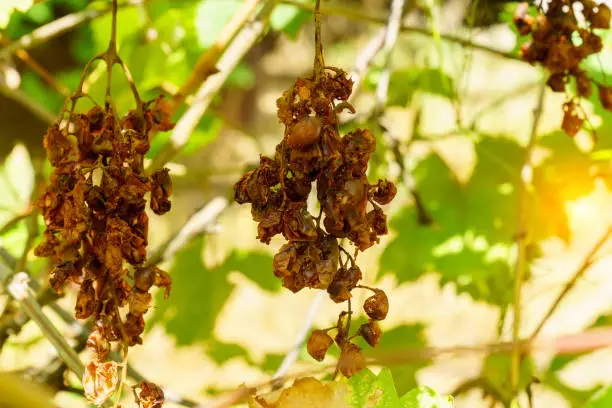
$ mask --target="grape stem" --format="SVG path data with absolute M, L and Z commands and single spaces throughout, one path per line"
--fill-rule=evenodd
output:
M 536 146 L 537 132 L 542 115 L 546 91 L 547 87 L 546 83 L 542 83 L 534 112 L 534 117 L 530 137 L 524 153 L 524 162 L 521 169 L 517 209 L 517 223 L 515 237 L 516 244 L 518 252 L 515 267 L 515 280 L 513 310 L 514 314 L 514 319 L 512 331 L 512 338 L 514 346 L 511 363 L 510 378 L 513 392 L 517 395 L 519 391 L 520 368 L 524 352 L 520 344 L 521 308 L 522 287 L 524 283 L 527 259 L 526 254 L 528 238 L 528 232 L 527 228 L 528 224 L 527 216 L 528 210 L 529 195 L 532 188 L 532 181 L 531 177 L 532 171 L 533 151 Z
M 339 249 L 348 257 L 348 260 L 350 260 L 352 266 L 355 266 L 355 261 L 353 257 L 351 255 L 343 246 L 339 245 Z
M 323 72 L 325 66 L 324 62 L 323 47 L 322 43 L 321 26 L 321 17 L 320 4 L 321 0 L 316 0 L 314 11 L 315 33 L 315 47 L 314 70 L 314 77 L 316 82 L 319 78 Z

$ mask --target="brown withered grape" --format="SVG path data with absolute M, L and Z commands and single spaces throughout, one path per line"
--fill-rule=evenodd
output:
M 150 147 L 149 140 L 152 132 L 172 129 L 168 105 L 161 97 L 146 103 L 138 102 L 137 108 L 120 117 L 109 107 L 95 107 L 84 113 L 74 112 L 72 108 L 68 116 L 49 127 L 44 137 L 44 146 L 53 169 L 48 185 L 36 203 L 45 220 L 44 241 L 34 250 L 37 256 L 48 257 L 54 265 L 49 276 L 51 288 L 59 294 L 69 282 L 80 286 L 76 297 L 75 316 L 79 319 L 93 318 L 95 326 L 85 345 L 94 353 L 93 359 L 86 367 L 83 383 L 87 400 L 99 405 L 111 396 L 117 383 L 117 363 L 108 360 L 111 342 L 120 342 L 125 348 L 142 342 L 141 336 L 144 331 L 144 315 L 151 306 L 151 286 L 163 287 L 168 295 L 171 285 L 169 274 L 154 266 L 146 266 L 148 235 L 148 217 L 145 211 L 147 192 L 151 195 L 149 206 L 155 214 L 162 214 L 170 210 L 171 181 L 168 169 L 159 169 L 149 176 L 144 172 L 143 160 Z M 133 285 L 128 273 L 128 264 L 134 272 Z
M 612 104 L 605 87 L 591 79 L 580 66 L 586 58 L 601 51 L 603 47 L 602 39 L 593 29 L 610 28 L 610 8 L 604 4 L 599 4 L 592 0 L 580 0 L 576 2 L 569 0 L 556 0 L 549 3 L 545 12 L 541 12 L 535 17 L 530 14 L 528 2 L 519 4 L 514 15 L 514 23 L 520 35 L 530 35 L 532 39 L 521 46 L 520 55 L 527 62 L 543 66 L 550 74 L 546 85 L 554 92 L 566 92 L 569 96 L 564 106 L 564 116 L 561 128 L 570 136 L 574 136 L 582 126 L 585 118 L 578 113 L 579 100 L 573 100 L 567 87 L 572 77 L 576 84 L 576 92 L 578 97 L 588 98 L 591 94 L 593 83 L 599 85 L 599 98 L 605 110 L 612 110 Z M 581 3 L 584 20 L 579 20 L 573 10 L 575 3 Z
M 342 348 L 338 364 L 338 367 L 341 373 L 346 377 L 350 377 L 356 373 L 362 370 L 366 365 L 365 358 L 362 353 L 358 346 L 352 343 L 346 343 L 344 347 Z
M 328 350 L 334 341 L 331 337 L 326 331 L 322 330 L 313 330 L 307 343 L 307 350 L 309 354 L 313 358 L 318 361 L 323 361 L 324 358 Z
M 150 382 L 142 381 L 133 387 L 135 398 L 139 408 L 162 408 L 164 403 L 165 396 L 163 391 L 160 387 L 155 384 Z
M 379 325 L 376 321 L 372 320 L 367 323 L 361 325 L 359 329 L 359 333 L 368 344 L 372 347 L 377 346 L 379 342 L 382 335 L 381 329 Z
M 388 299 L 384 291 L 378 289 L 374 289 L 375 294 L 366 299 L 363 306 L 364 310 L 369 317 L 375 320 L 383 320 L 386 318 L 389 308 Z
M 285 241 L 273 258 L 273 272 L 285 288 L 297 293 L 305 288 L 326 290 L 333 302 L 346 304 L 350 311 L 351 291 L 358 286 L 362 274 L 353 257 L 338 241 L 343 238 L 355 247 L 355 256 L 378 242 L 388 232 L 386 215 L 379 206 L 390 203 L 397 193 L 395 185 L 389 180 L 380 180 L 375 184 L 370 184 L 366 175 L 370 160 L 376 149 L 376 136 L 368 129 L 356 129 L 345 135 L 339 133 L 338 113 L 345 110 L 355 113 L 353 106 L 348 102 L 354 84 L 343 69 L 323 66 L 317 58 L 312 76 L 298 78 L 276 101 L 278 118 L 285 128 L 283 139 L 277 144 L 273 157 L 260 156 L 258 167 L 245 173 L 234 185 L 234 199 L 240 204 L 250 204 L 252 218 L 257 224 L 257 239 L 268 245 L 276 235 L 281 235 Z M 340 372 L 348 377 L 366 365 L 359 349 L 348 344 L 351 313 L 343 312 L 339 318 L 334 339 L 326 331 L 314 330 L 307 344 L 308 353 L 317 361 L 321 361 L 334 340 L 343 353 Z M 308 200 L 315 188 L 320 215 L 314 216 L 308 212 Z

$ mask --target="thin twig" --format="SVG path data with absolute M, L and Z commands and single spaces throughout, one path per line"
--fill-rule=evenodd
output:
M 268 25 L 271 12 L 276 4 L 276 0 L 268 0 L 259 14 L 258 19 L 245 25 L 236 36 L 220 59 L 217 65 L 219 72 L 208 77 L 200 87 L 191 105 L 178 121 L 171 134 L 168 142 L 150 163 L 149 169 L 159 169 L 169 161 L 185 146 L 198 123 L 209 107 L 214 97 L 224 84 L 233 70 L 255 43 Z
M 431 215 L 427 212 L 411 177 L 405 178 L 406 169 L 404 163 L 404 156 L 400 149 L 400 141 L 389 132 L 381 123 L 382 116 L 387 103 L 390 77 L 390 69 L 392 53 L 398 38 L 399 31 L 401 24 L 401 19 L 405 5 L 405 0 L 392 0 L 387 28 L 385 34 L 382 53 L 384 58 L 383 67 L 376 90 L 376 106 L 373 112 L 373 116 L 377 117 L 377 121 L 388 143 L 395 162 L 400 170 L 398 183 L 404 183 L 410 192 L 414 200 L 418 215 L 419 224 L 424 225 L 430 225 L 433 221 Z M 413 133 L 416 133 L 419 120 L 415 120 L 414 124 Z M 421 114 L 418 111 L 417 118 Z
M 353 99 L 358 91 L 364 78 L 368 71 L 372 62 L 384 45 L 386 34 L 386 27 L 385 27 L 378 30 L 374 36 L 370 40 L 361 50 L 355 61 L 355 65 L 354 70 L 349 74 L 353 82 L 353 91 L 351 97 Z
M 12 89 L 0 82 L 0 92 L 8 98 L 20 104 L 45 123 L 53 123 L 56 117 L 37 101 L 33 99 L 26 93 L 20 89 Z
M 190 93 L 196 89 L 211 75 L 218 71 L 215 66 L 220 57 L 226 50 L 228 46 L 238 33 L 253 16 L 261 0 L 246 0 L 241 7 L 224 27 L 213 43 L 198 59 L 193 69 L 184 83 L 181 87 L 174 95 L 172 101 L 173 112 L 184 103 L 185 99 Z
M 315 318 L 321 306 L 322 302 L 325 297 L 325 292 L 319 292 L 312 301 L 309 309 L 301 329 L 299 332 L 294 345 L 291 350 L 287 353 L 278 369 L 277 369 L 272 378 L 279 380 L 285 377 L 290 369 L 297 360 L 300 351 L 307 338 L 308 335 L 311 329 Z M 278 388 L 282 387 L 283 382 L 279 381 L 274 388 Z
M 89 9 L 64 16 L 38 28 L 6 46 L 0 49 L 0 58 L 6 57 L 20 49 L 28 49 L 47 42 L 47 41 L 90 21 L 102 16 L 110 12 L 112 7 L 101 9 Z M 118 6 L 125 7 L 135 6 L 143 4 L 144 0 L 129 0 Z
M 380 110 L 387 104 L 390 75 L 391 56 L 397 40 L 401 23 L 401 19 L 405 3 L 405 0 L 392 0 L 383 47 L 384 63 L 383 68 L 376 90 L 377 102 Z
M 59 82 L 54 78 L 50 72 L 34 59 L 30 55 L 26 50 L 22 49 L 15 50 L 15 55 L 25 64 L 33 71 L 37 74 L 48 84 L 64 97 L 69 97 L 69 89 L 64 85 Z M 0 36 L 0 42 L 4 45 L 10 44 L 9 40 Z
M 14 216 L 4 224 L 0 227 L 0 237 L 2 236 L 11 230 L 18 224 L 25 219 L 29 217 L 32 212 L 31 208 L 27 210 Z
M 25 270 L 29 254 L 39 234 L 39 227 L 38 222 L 39 212 L 33 209 L 30 210 L 30 214 L 26 219 L 26 225 L 27 235 L 22 254 L 17 263 L 14 269 L 20 271 Z M 37 159 L 33 161 L 32 165 L 34 172 L 34 185 L 30 197 L 30 207 L 35 207 L 37 201 L 45 184 L 44 175 L 44 161 L 41 159 Z
M 379 351 L 373 350 L 369 351 L 366 361 L 370 364 L 386 366 L 397 366 L 440 357 L 446 357 L 459 354 L 463 355 L 473 353 L 477 354 L 510 353 L 514 350 L 515 344 L 511 341 L 480 345 L 448 347 L 442 348 L 429 346 L 411 349 L 402 346 L 396 350 Z M 573 354 L 606 348 L 612 345 L 612 327 L 592 329 L 585 332 L 542 340 L 532 343 L 527 339 L 521 341 L 522 352 L 543 350 L 552 351 L 559 355 Z M 229 390 L 213 400 L 197 406 L 199 408 L 212 408 L 229 407 L 275 384 L 279 379 L 273 379 L 250 387 L 241 386 L 237 389 Z M 316 369 L 293 374 L 283 377 L 283 381 L 327 372 L 335 368 L 335 364 L 321 365 Z
M 199 234 L 205 232 L 213 226 L 219 217 L 229 206 L 229 199 L 222 197 L 215 197 L 188 219 L 185 223 L 176 233 L 172 235 L 162 244 L 152 251 L 148 258 L 147 265 L 155 265 L 169 259 L 192 239 Z
M 49 85 L 57 92 L 64 97 L 68 97 L 70 93 L 68 88 L 63 84 L 57 81 L 50 72 L 39 63 L 31 57 L 27 51 L 22 49 L 20 49 L 15 52 L 16 56 L 33 71 L 37 74 Z
M 612 227 L 609 227 L 597 241 L 588 253 L 570 280 L 566 284 L 553 303 L 532 334 L 529 340 L 534 341 L 549 319 L 557 309 L 564 298 L 582 277 L 590 267 L 596 260 L 596 255 L 602 247 L 609 239 L 612 233 Z
M 368 22 L 378 24 L 386 25 L 389 18 L 383 17 L 375 16 L 361 12 L 356 8 L 351 9 L 335 7 L 327 7 L 323 6 L 321 9 L 321 14 L 326 15 L 336 15 L 344 17 L 348 19 Z M 479 44 L 454 35 L 441 33 L 440 36 L 441 39 L 461 45 L 465 47 L 469 47 L 490 53 L 504 58 L 522 61 L 522 59 L 517 55 L 492 48 L 485 45 Z M 413 27 L 403 24 L 400 27 L 400 31 L 405 32 L 418 33 L 432 38 L 435 34 L 430 30 L 419 27 Z M 314 5 L 310 3 L 297 0 L 278 0 L 282 3 L 291 5 L 306 10 L 314 11 Z
M 325 66 L 324 59 L 324 53 L 322 41 L 321 27 L 322 23 L 321 20 L 321 13 L 320 8 L 321 0 L 316 0 L 313 12 L 315 28 L 315 48 L 314 67 L 313 69 L 315 78 L 319 78 L 319 77 L 323 72 Z
M 0 262 L 0 280 L 4 282 L 8 282 L 7 286 L 8 292 L 24 309 L 28 315 L 38 326 L 57 351 L 59 356 L 64 360 L 68 367 L 81 378 L 84 372 L 84 367 L 78 356 L 74 351 L 66 342 L 64 338 L 42 311 L 34 296 L 34 292 L 30 286 L 30 277 L 24 272 L 14 273 L 4 262 Z
M 374 349 L 368 352 L 367 361 L 371 364 L 387 366 L 398 365 L 403 365 L 411 363 L 445 357 L 462 356 L 469 354 L 479 354 L 486 355 L 499 353 L 512 354 L 516 348 L 516 342 L 512 341 L 499 342 L 469 346 L 437 347 L 428 346 L 415 348 L 397 346 L 397 349 L 379 350 Z M 519 340 L 519 349 L 524 353 L 542 351 L 551 352 L 557 355 L 568 355 L 587 352 L 609 347 L 612 345 L 612 327 L 602 327 L 592 329 L 579 333 L 541 339 L 532 342 L 529 338 Z
M 522 290 L 526 269 L 527 227 L 527 206 L 528 194 L 532 186 L 532 155 L 536 142 L 539 123 L 542 115 L 547 85 L 543 83 L 540 89 L 535 109 L 532 127 L 528 143 L 525 149 L 525 153 L 524 163 L 521 169 L 518 197 L 517 220 L 516 234 L 515 238 L 518 249 L 517 258 L 515 266 L 515 277 L 514 300 L 513 309 L 514 313 L 513 332 L 512 336 L 515 347 L 512 357 L 511 372 L 510 372 L 512 388 L 515 393 L 518 392 L 518 388 L 522 355 L 521 348 L 519 344 L 520 340 L 521 310 L 521 302 Z

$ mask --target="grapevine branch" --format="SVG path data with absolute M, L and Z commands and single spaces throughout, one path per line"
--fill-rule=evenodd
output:
M 518 249 L 517 258 L 515 266 L 515 284 L 513 309 L 514 313 L 513 331 L 512 336 L 515 347 L 512 356 L 511 372 L 510 372 L 512 388 L 515 393 L 519 391 L 517 388 L 519 383 L 520 367 L 522 356 L 520 344 L 521 306 L 522 287 L 524 282 L 526 269 L 527 225 L 527 206 L 528 194 L 531 187 L 532 179 L 532 155 L 536 142 L 538 126 L 542 115 L 545 96 L 547 85 L 543 83 L 540 89 L 534 114 L 534 118 L 530 135 L 525 151 L 524 163 L 521 169 L 520 181 L 518 195 L 517 222 L 516 234 L 515 238 Z
M 609 239 L 612 232 L 612 227 L 609 227 L 602 235 L 588 253 L 581 264 L 572 277 L 566 284 L 536 328 L 530 337 L 530 341 L 534 341 L 549 319 L 557 309 L 564 298 L 576 284 L 580 278 L 582 278 L 586 272 L 596 260 L 596 255 L 603 246 Z
M 30 286 L 30 280 L 28 275 L 24 272 L 16 272 L 7 266 L 4 262 L 0 262 L 0 281 L 5 282 L 9 293 L 23 308 L 26 313 L 39 327 L 57 351 L 60 357 L 77 376 L 82 377 L 84 371 L 84 367 L 78 356 L 75 352 L 66 342 L 64 338 L 53 324 L 43 312 L 33 295 L 35 293 Z
M 320 12 L 325 15 L 336 15 L 344 17 L 348 19 L 363 21 L 377 24 L 386 25 L 388 22 L 388 18 L 375 16 L 351 9 L 335 7 L 321 7 Z M 481 44 L 475 43 L 455 35 L 439 33 L 441 39 L 458 44 L 462 46 L 480 50 L 492 54 L 508 59 L 522 61 L 519 56 L 489 47 Z M 435 34 L 430 30 L 419 27 L 414 27 L 404 24 L 400 24 L 400 31 L 405 32 L 410 32 L 424 35 L 432 38 Z M 314 5 L 296 0 L 278 0 L 282 3 L 291 5 L 306 10 L 314 10 Z
M 325 292 L 320 292 L 313 299 L 301 329 L 291 350 L 287 353 L 279 367 L 273 375 L 273 379 L 280 380 L 275 384 L 275 388 L 280 388 L 283 382 L 282 380 L 287 374 L 289 370 L 297 360 L 300 350 L 306 341 L 313 324 L 315 318 L 325 297 Z
M 382 46 L 383 60 L 383 67 L 376 90 L 376 106 L 373 115 L 378 118 L 379 126 L 383 131 L 386 138 L 395 161 L 400 170 L 400 174 L 398 178 L 398 182 L 404 182 L 407 186 L 414 200 L 418 213 L 419 224 L 426 225 L 432 224 L 433 220 L 430 214 L 426 211 L 419 193 L 414 187 L 410 179 L 405 179 L 405 175 L 406 171 L 404 163 L 404 157 L 400 149 L 400 141 L 389 132 L 385 128 L 380 122 L 384 109 L 387 103 L 390 77 L 390 70 L 392 53 L 398 38 L 399 32 L 401 25 L 401 19 L 405 5 L 405 0 L 394 0 L 391 4 L 391 8 Z M 415 133 L 418 119 L 412 132 Z
M 170 160 L 185 146 L 198 123 L 209 107 L 214 97 L 221 88 L 233 70 L 255 43 L 268 25 L 270 15 L 277 1 L 268 0 L 259 14 L 257 20 L 245 25 L 235 37 L 219 60 L 217 67 L 219 72 L 208 77 L 199 88 L 191 105 L 178 121 L 171 134 L 169 142 L 156 156 L 148 167 L 152 169 L 160 168 Z
M 402 348 L 398 350 L 378 351 L 373 350 L 369 352 L 368 363 L 375 365 L 388 366 L 398 366 L 420 361 L 449 356 L 471 354 L 512 353 L 516 344 L 512 341 L 471 346 L 437 347 Z M 612 327 L 592 329 L 581 333 L 539 340 L 534 343 L 525 338 L 519 342 L 522 352 L 543 350 L 552 351 L 559 355 L 570 355 L 578 353 L 593 351 L 608 347 L 612 344 Z M 256 394 L 273 385 L 279 380 L 273 379 L 268 381 L 248 387 L 244 385 L 236 389 L 228 391 L 206 404 L 200 405 L 196 408 L 215 408 L 228 407 L 245 399 L 250 395 Z M 317 368 L 297 373 L 293 375 L 283 377 L 283 381 L 328 372 L 336 366 L 329 364 Z
M 362 49 L 355 61 L 355 65 L 354 69 L 351 73 L 350 76 L 353 82 L 353 93 L 349 101 L 354 98 L 372 62 L 383 47 L 386 35 L 386 28 L 381 28 Z
M 112 11 L 112 7 L 108 7 L 103 9 L 89 9 L 64 16 L 40 27 L 0 49 L 0 59 L 7 57 L 18 50 L 23 49 L 29 49 L 44 43 L 83 24 L 105 15 Z M 118 6 L 121 7 L 128 7 L 141 5 L 145 2 L 142 0 L 129 0 Z
M 155 265 L 160 263 L 169 259 L 183 247 L 192 239 L 199 234 L 206 231 L 212 227 L 218 218 L 229 206 L 229 202 L 227 198 L 223 197 L 215 197 L 188 219 L 185 223 L 176 233 L 172 235 L 162 244 L 155 249 L 149 256 L 148 261 L 148 265 Z
M 216 64 L 220 56 L 224 53 L 231 42 L 245 25 L 253 16 L 261 0 L 246 0 L 239 10 L 235 13 L 230 21 L 225 26 L 210 48 L 207 49 L 199 58 L 187 79 L 182 86 L 172 98 L 173 110 L 175 110 L 184 103 L 186 98 L 191 92 L 197 88 L 211 75 L 217 72 Z
M 30 56 L 30 55 L 26 50 L 22 49 L 15 50 L 15 55 L 25 64 L 33 71 L 38 75 L 57 92 L 65 98 L 69 96 L 69 92 L 68 88 L 64 85 L 55 80 L 55 79 L 48 70 L 46 70 L 43 66 Z M 10 44 L 10 40 L 0 37 L 0 44 Z
M 12 89 L 3 83 L 0 82 L 0 93 L 18 103 L 31 112 L 45 123 L 51 123 L 55 121 L 56 117 L 37 101 L 33 99 L 26 93 L 20 89 Z
M 401 18 L 406 0 L 393 0 L 392 2 L 383 45 L 384 61 L 384 67 L 380 76 L 376 90 L 377 102 L 380 108 L 384 107 L 387 103 L 390 74 L 391 57 L 398 37 L 401 24 Z
M 41 158 L 33 161 L 32 165 L 34 172 L 34 187 L 30 196 L 30 206 L 31 208 L 29 216 L 25 220 L 27 235 L 22 254 L 15 267 L 16 270 L 25 270 L 28 256 L 33 246 L 38 235 L 39 235 L 38 222 L 39 213 L 32 208 L 35 204 L 39 197 L 45 182 L 44 177 L 44 163 Z

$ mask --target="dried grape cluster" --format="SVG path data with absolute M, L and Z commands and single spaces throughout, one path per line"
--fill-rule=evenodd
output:
M 167 169 L 161 169 L 148 176 L 144 173 L 143 158 L 150 148 L 150 132 L 171 129 L 167 105 L 160 97 L 118 118 L 111 108 L 94 107 L 88 113 L 70 113 L 67 119 L 49 127 L 43 139 L 49 161 L 54 168 L 48 186 L 37 203 L 45 221 L 44 241 L 34 250 L 36 255 L 50 258 L 54 266 L 50 274 L 50 285 L 59 294 L 68 282 L 79 286 L 74 315 L 80 319 L 94 318 L 94 326 L 86 345 L 93 352 L 94 358 L 86 367 L 83 383 L 86 395 L 90 402 L 100 405 L 114 393 L 118 379 L 118 364 L 108 358 L 112 342 L 118 342 L 125 347 L 140 344 L 145 323 L 143 316 L 150 307 L 152 286 L 163 287 L 168 295 L 171 287 L 171 277 L 163 270 L 146 264 L 148 229 L 145 194 L 150 193 L 150 208 L 158 215 L 170 210 L 171 181 Z M 148 385 L 142 392 L 148 395 L 153 388 Z M 120 313 L 127 307 L 125 317 Z M 141 407 L 162 406 L 149 404 Z
M 261 156 L 259 167 L 245 174 L 235 185 L 235 199 L 239 204 L 250 203 L 252 216 L 258 224 L 258 240 L 268 244 L 274 235 L 281 234 L 288 242 L 282 246 L 274 258 L 273 265 L 274 273 L 290 291 L 297 292 L 306 287 L 325 290 L 335 303 L 349 302 L 349 311 L 341 314 L 337 325 L 326 330 L 314 330 L 308 342 L 307 350 L 314 359 L 321 361 L 334 341 L 342 351 L 338 368 L 345 376 L 350 376 L 365 366 L 365 361 L 358 346 L 351 342 L 350 329 L 350 307 L 351 291 L 356 288 L 364 288 L 375 293 L 363 304 L 370 321 L 359 329 L 355 335 L 361 335 L 372 347 L 378 343 L 381 333 L 377 321 L 385 318 L 388 310 L 388 300 L 383 290 L 367 288 L 359 285 L 362 274 L 353 257 L 339 244 L 338 239 L 346 239 L 355 245 L 355 256 L 379 241 L 379 236 L 387 233 L 386 217 L 380 206 L 389 203 L 397 193 L 394 184 L 386 180 L 380 180 L 375 184 L 369 184 L 366 174 L 369 160 L 376 147 L 375 136 L 368 130 L 358 129 L 343 136 L 339 135 L 337 114 L 346 108 L 354 113 L 354 108 L 347 102 L 352 90 L 352 81 L 343 70 L 332 67 L 316 70 L 311 77 L 298 79 L 277 101 L 278 117 L 285 126 L 285 136 L 277 146 L 274 158 Z M 311 216 L 307 208 L 307 201 L 314 184 L 320 209 L 318 217 Z M 338 332 L 333 340 L 327 332 L 335 328 Z
M 586 58 L 601 51 L 603 47 L 602 40 L 593 29 L 608 29 L 610 25 L 611 10 L 606 4 L 599 4 L 592 0 L 554 0 L 548 3 L 547 11 L 534 16 L 530 14 L 528 3 L 520 3 L 514 17 L 514 23 L 520 35 L 531 35 L 532 40 L 521 47 L 520 53 L 523 59 L 532 64 L 540 63 L 550 74 L 547 84 L 553 92 L 565 92 L 568 96 L 563 106 L 564 115 L 561 128 L 570 136 L 574 136 L 580 129 L 587 117 L 580 103 L 580 97 L 589 98 L 594 84 L 598 87 L 598 95 L 603 107 L 608 110 L 612 110 L 612 87 L 594 82 L 580 65 Z M 571 96 L 568 92 L 567 86 L 574 79 L 577 96 Z M 574 7 L 579 4 L 584 22 L 580 23 Z

